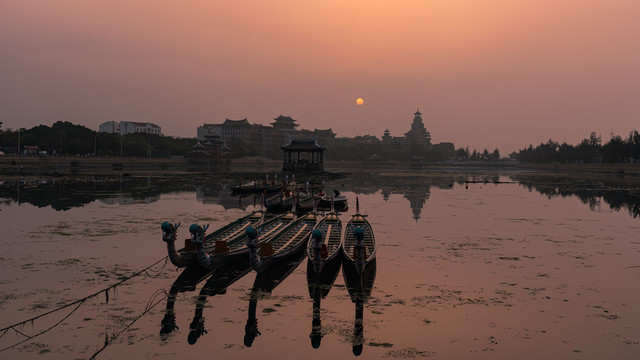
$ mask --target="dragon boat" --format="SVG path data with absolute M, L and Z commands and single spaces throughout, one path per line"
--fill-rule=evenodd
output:
M 342 250 L 342 223 L 332 204 L 331 211 L 325 215 L 317 226 L 312 232 L 312 234 L 307 244 L 307 254 L 308 258 L 307 269 L 307 276 L 312 282 L 316 282 L 319 277 L 323 275 L 323 268 L 328 267 L 328 265 L 341 260 L 340 257 Z
M 352 340 L 352 350 L 354 355 L 358 356 L 362 354 L 364 340 L 363 335 L 364 328 L 363 321 L 364 305 L 368 300 L 372 290 L 376 275 L 376 253 L 374 232 L 371 224 L 367 221 L 366 216 L 360 213 L 358 197 L 356 200 L 356 213 L 352 217 L 345 227 L 345 232 L 343 242 L 343 263 L 342 270 L 345 283 L 349 294 L 352 301 L 355 305 L 355 319 Z
M 257 244 L 258 238 L 248 238 L 247 245 L 249 252 L 252 268 L 258 272 L 263 271 L 274 264 L 277 263 L 293 254 L 298 253 L 307 245 L 309 237 L 318 224 L 318 216 L 315 210 L 292 221 L 281 231 L 269 239 L 261 243 L 259 247 Z M 294 202 L 291 211 L 287 213 L 291 219 L 297 216 L 296 202 Z
M 228 242 L 243 234 L 246 229 L 251 226 L 256 227 L 263 223 L 265 218 L 265 211 L 259 210 L 251 213 L 237 220 L 232 222 L 201 239 L 202 243 L 201 246 L 209 251 L 216 252 L 216 243 L 223 247 Z M 162 240 L 166 242 L 169 258 L 173 265 L 180 267 L 185 267 L 189 265 L 198 263 L 197 254 L 197 247 L 192 243 L 192 239 L 186 239 L 184 248 L 177 250 L 175 244 L 177 237 L 177 233 L 180 223 L 173 224 L 166 221 L 161 224 L 162 234 Z
M 297 215 L 293 212 L 289 212 L 274 217 L 259 224 L 258 227 L 248 226 L 233 235 L 217 241 L 213 243 L 204 240 L 208 238 L 205 234 L 208 226 L 202 226 L 195 224 L 190 225 L 191 242 L 196 245 L 196 255 L 198 263 L 203 267 L 209 269 L 214 269 L 219 266 L 229 262 L 248 258 L 250 249 L 247 246 L 247 241 L 251 241 L 258 246 L 284 230 L 291 223 L 297 219 Z

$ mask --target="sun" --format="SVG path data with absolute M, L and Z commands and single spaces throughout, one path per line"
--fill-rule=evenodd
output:
M 356 99 L 356 103 L 358 106 L 362 106 L 364 103 L 364 99 L 360 97 Z

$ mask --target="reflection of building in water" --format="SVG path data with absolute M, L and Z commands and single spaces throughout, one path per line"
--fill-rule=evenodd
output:
M 388 201 L 389 197 L 391 194 L 392 193 L 390 189 L 386 188 L 383 187 L 381 190 L 382 195 L 385 202 Z
M 430 195 L 430 184 L 415 184 L 410 186 L 403 194 L 404 197 L 409 200 L 411 209 L 412 209 L 413 217 L 417 222 L 420 217 L 421 211 L 425 203 L 428 199 Z
M 245 197 L 231 196 L 231 191 L 229 188 L 228 184 L 214 187 L 202 186 L 196 186 L 196 200 L 201 202 L 204 204 L 217 204 L 222 205 L 225 210 L 235 208 L 245 210 L 250 206 L 259 205 L 253 194 Z
M 144 198 L 134 198 L 130 196 L 120 195 L 106 198 L 100 198 L 99 201 L 105 204 L 112 205 L 124 205 L 145 204 L 150 204 L 155 202 L 160 199 L 160 195 L 148 196 Z

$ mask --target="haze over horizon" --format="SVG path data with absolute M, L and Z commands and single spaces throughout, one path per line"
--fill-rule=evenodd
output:
M 503 155 L 550 139 L 575 144 L 595 130 L 606 141 L 611 133 L 622 136 L 639 129 L 640 111 L 640 3 L 636 0 L 540 0 L 534 1 L 488 0 L 309 1 L 277 0 L 266 2 L 250 0 L 231 2 L 192 0 L 181 2 L 150 0 L 79 1 L 75 0 L 0 1 L 0 117 L 5 129 L 68 121 L 95 129 L 104 121 L 148 121 L 160 125 L 165 136 L 195 137 L 197 125 L 247 118 L 249 122 L 267 125 L 280 114 L 297 119 L 302 129 L 332 129 L 340 136 L 373 135 L 380 137 L 387 127 L 393 136 L 402 136 L 410 127 L 414 112 L 419 108 L 434 143 L 449 141 L 460 147 L 491 150 L 497 147 Z M 364 105 L 356 106 L 355 99 L 364 97 Z

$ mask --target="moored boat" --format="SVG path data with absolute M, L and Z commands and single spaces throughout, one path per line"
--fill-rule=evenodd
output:
M 348 208 L 348 195 L 343 195 L 337 190 L 333 190 L 333 194 L 326 194 L 322 192 L 316 197 L 318 204 L 318 208 L 329 208 L 332 206 L 337 211 L 346 211 Z
M 202 246 L 209 251 L 214 251 L 217 243 L 222 244 L 242 234 L 250 226 L 256 227 L 264 221 L 265 211 L 259 210 L 251 213 L 237 220 L 236 220 L 208 235 L 202 239 Z M 198 262 L 196 248 L 195 244 L 192 243 L 191 239 L 186 239 L 184 249 L 176 250 L 175 242 L 177 238 L 177 231 L 181 223 L 173 224 L 166 221 L 161 224 L 162 234 L 162 238 L 167 244 L 167 249 L 169 258 L 174 265 L 178 267 L 184 267 Z
M 312 231 L 315 229 L 318 223 L 318 217 L 317 212 L 313 211 L 293 221 L 280 232 L 264 242 L 258 247 L 256 243 L 257 239 L 249 239 L 247 245 L 250 250 L 250 258 L 253 269 L 259 272 L 265 269 L 278 261 L 302 250 L 307 243 Z M 294 201 L 292 210 L 288 213 L 291 218 L 297 216 L 297 211 L 295 202 Z
M 343 273 L 346 286 L 353 301 L 359 300 L 364 301 L 369 297 L 373 283 L 375 279 L 376 265 L 375 259 L 376 253 L 374 233 L 371 224 L 367 221 L 366 216 L 360 213 L 358 199 L 356 199 L 356 213 L 352 217 L 345 227 L 343 246 Z
M 213 244 L 202 240 L 207 238 L 205 233 L 208 226 L 201 226 L 194 224 L 190 225 L 191 238 L 191 242 L 197 246 L 196 250 L 197 260 L 200 265 L 208 269 L 213 269 L 225 263 L 236 260 L 240 258 L 247 259 L 249 251 L 245 238 L 250 238 L 259 246 L 265 241 L 276 235 L 297 218 L 294 213 L 287 213 L 272 218 L 263 222 L 256 228 L 249 226 L 245 227 L 242 231 L 232 236 L 217 241 Z
M 352 301 L 356 305 L 355 310 L 355 317 L 353 335 L 351 338 L 353 354 L 357 356 L 362 355 L 364 340 L 364 325 L 363 321 L 364 305 L 369 299 L 375 279 L 376 273 L 376 253 L 374 232 L 371 224 L 367 221 L 366 216 L 360 213 L 359 202 L 356 197 L 356 213 L 352 217 L 345 227 L 345 231 L 343 243 L 343 264 L 342 268 L 344 280 L 349 294 Z
M 342 223 L 339 218 L 337 213 L 333 210 L 324 216 L 318 225 L 313 231 L 307 245 L 308 266 L 307 267 L 307 276 L 313 276 L 318 277 L 321 273 L 326 264 L 330 263 L 335 259 L 339 259 L 342 249 Z

